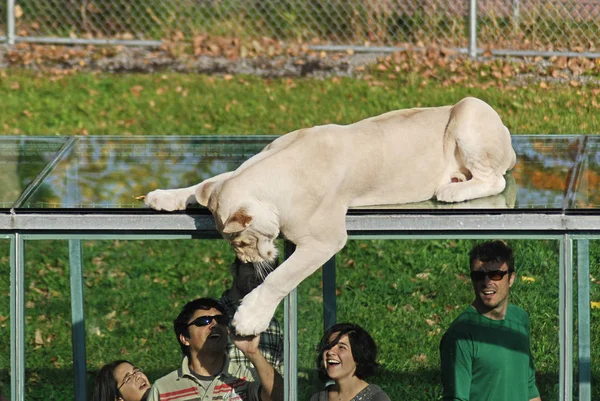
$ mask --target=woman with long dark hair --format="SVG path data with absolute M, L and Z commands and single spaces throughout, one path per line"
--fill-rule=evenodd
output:
M 93 399 L 93 401 L 145 401 L 149 393 L 151 383 L 141 369 L 135 366 L 130 362 L 126 360 L 119 360 L 103 365 L 96 377 Z

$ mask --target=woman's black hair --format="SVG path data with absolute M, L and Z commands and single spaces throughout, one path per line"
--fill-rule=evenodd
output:
M 356 366 L 355 375 L 360 379 L 364 379 L 375 374 L 379 363 L 376 362 L 377 354 L 377 346 L 375 342 L 368 332 L 358 325 L 350 323 L 340 323 L 333 326 L 326 331 L 320 341 L 318 348 L 318 354 L 316 360 L 319 378 L 324 382 L 329 380 L 323 360 L 323 354 L 337 344 L 340 340 L 342 336 L 347 335 L 349 339 L 351 350 Z M 335 334 L 334 338 L 330 341 L 330 338 Z
M 96 377 L 93 397 L 93 401 L 114 401 L 121 397 L 120 391 L 118 389 L 118 384 L 114 376 L 114 372 L 117 366 L 123 363 L 128 363 L 134 366 L 132 363 L 126 360 L 117 360 L 103 366 L 99 371 Z

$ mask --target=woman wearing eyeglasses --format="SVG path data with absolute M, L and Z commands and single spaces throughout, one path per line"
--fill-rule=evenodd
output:
M 389 397 L 378 385 L 366 383 L 365 379 L 374 374 L 378 365 L 376 361 L 377 353 L 377 347 L 372 337 L 359 325 L 347 323 L 341 323 L 333 326 L 325 332 L 318 346 L 317 367 L 320 379 L 325 382 L 333 379 L 334 384 L 315 394 L 311 397 L 310 401 L 327 401 L 331 400 L 350 401 L 390 401 Z
M 141 369 L 136 367 L 128 361 L 124 360 L 118 360 L 102 366 L 96 377 L 94 396 L 93 401 L 144 401 L 147 399 L 151 385 L 151 383 Z

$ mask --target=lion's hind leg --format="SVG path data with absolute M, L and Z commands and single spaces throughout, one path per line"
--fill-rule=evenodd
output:
M 504 177 L 495 175 L 484 177 L 478 177 L 474 174 L 473 178 L 467 181 L 459 182 L 451 182 L 440 186 L 437 190 L 435 194 L 437 200 L 443 202 L 461 202 L 467 200 L 495 195 L 501 193 L 504 189 L 506 184 Z
M 451 173 L 449 182 L 441 184 L 434 194 L 438 200 L 444 202 L 457 202 L 500 194 L 505 189 L 506 182 L 503 176 L 508 168 L 513 167 L 515 158 L 511 143 L 510 134 L 494 109 L 486 103 L 478 99 L 472 98 L 466 98 L 454 105 L 445 134 L 446 148 L 446 160 L 448 160 L 450 172 L 458 170 L 459 174 Z M 463 174 L 466 180 L 462 179 Z

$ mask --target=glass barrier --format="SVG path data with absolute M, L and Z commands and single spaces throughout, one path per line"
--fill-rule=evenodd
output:
M 395 399 L 439 399 L 441 395 L 439 364 L 439 346 L 441 338 L 453 320 L 473 302 L 474 294 L 469 275 L 468 253 L 476 241 L 472 240 L 351 240 L 337 256 L 336 284 L 337 322 L 347 322 L 359 324 L 371 334 L 379 347 L 380 370 L 377 375 L 367 380 L 380 386 Z M 559 306 L 558 241 L 535 240 L 508 240 L 515 253 L 516 278 L 510 292 L 510 301 L 529 312 L 531 324 L 532 350 L 536 363 L 537 381 L 543 399 L 558 399 L 559 356 L 558 321 L 557 311 Z M 324 386 L 317 378 L 315 359 L 315 348 L 323 332 L 319 313 L 322 309 L 321 276 L 315 274 L 299 287 L 299 400 L 304 400 Z
M 10 337 L 10 279 L 11 275 L 10 262 L 10 236 L 0 234 L 0 291 L 3 295 L 0 298 L 0 350 L 4 350 L 0 354 L 0 395 L 4 396 L 6 399 L 10 399 L 10 377 L 11 359 L 10 352 L 11 346 Z
M 232 286 L 231 264 L 234 259 L 233 251 L 225 241 L 203 240 L 96 240 L 81 242 L 83 265 L 83 280 L 86 354 L 88 395 L 92 392 L 96 372 L 106 363 L 123 358 L 143 368 L 149 379 L 153 381 L 180 367 L 181 351 L 173 331 L 173 321 L 187 302 L 200 297 L 222 298 L 223 292 Z M 25 400 L 47 399 L 48 394 L 54 394 L 56 399 L 73 399 L 73 362 L 71 336 L 71 302 L 70 297 L 69 240 L 26 240 L 26 364 Z M 281 306 L 276 315 L 283 333 L 283 312 Z M 5 341 L 8 349 L 10 338 L 8 334 L 0 340 Z M 2 367 L 8 377 L 10 362 Z M 10 352 L 5 356 L 9 362 Z
M 600 138 L 596 136 L 587 137 L 586 150 L 582 157 L 582 166 L 577 179 L 578 180 L 576 190 L 572 197 L 571 207 L 579 212 L 593 209 L 597 210 L 600 209 Z
M 38 190 L 34 191 L 19 207 L 40 209 L 49 208 L 120 208 L 124 209 L 145 208 L 144 203 L 135 198 L 157 188 L 173 188 L 193 185 L 205 179 L 226 171 L 233 170 L 246 160 L 261 150 L 273 138 L 257 137 L 106 137 L 78 137 L 74 146 L 57 163 L 55 167 L 44 179 Z
M 136 198 L 156 188 L 173 188 L 189 186 L 220 173 L 233 170 L 260 150 L 275 137 L 77 137 L 73 146 L 64 153 L 35 189 L 22 200 L 17 207 L 38 209 L 53 208 L 84 209 L 132 209 L 145 208 L 143 202 Z M 514 169 L 506 175 L 507 186 L 503 193 L 499 195 L 456 204 L 447 204 L 431 201 L 399 205 L 379 206 L 375 208 L 412 209 L 559 209 L 569 206 L 570 190 L 577 190 L 570 183 L 571 173 L 585 144 L 582 136 L 513 136 L 513 145 L 517 155 L 517 163 Z M 598 168 L 597 155 L 590 150 L 588 154 L 586 170 L 582 177 L 583 192 L 588 195 L 577 197 L 577 208 L 586 207 L 589 198 L 593 204 L 596 195 L 592 193 Z M 31 158 L 29 148 L 24 147 L 24 157 Z M 598 146 L 598 141 L 589 139 L 589 147 Z M 4 203 L 16 200 L 14 195 Z
M 590 306 L 591 310 L 590 323 L 590 346 L 591 354 L 590 365 L 592 368 L 590 379 L 591 379 L 591 400 L 596 400 L 600 399 L 600 240 L 590 241 Z
M 581 399 L 600 400 L 600 273 L 600 240 L 577 239 L 576 243 L 577 247 L 577 270 L 575 274 L 575 281 L 579 284 L 574 286 L 577 302 L 575 306 L 577 313 L 577 318 L 574 322 L 575 332 L 579 333 L 578 338 L 581 338 L 581 342 L 574 342 L 577 350 L 575 354 L 577 364 L 582 366 L 589 367 L 590 371 L 574 372 L 575 392 Z
M 0 189 L 0 209 L 9 209 L 23 192 L 42 171 L 47 165 L 53 161 L 61 147 L 67 142 L 68 137 L 12 137 L 0 136 Z

